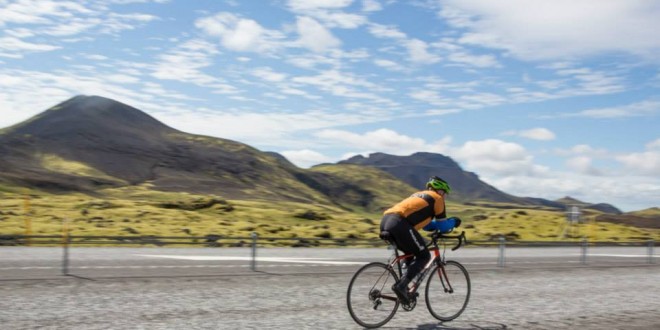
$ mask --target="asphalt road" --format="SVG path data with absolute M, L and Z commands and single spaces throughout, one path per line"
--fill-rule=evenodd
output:
M 70 251 L 70 276 L 61 275 L 62 250 L 54 248 L 26 248 L 2 247 L 0 253 L 0 329 L 360 329 L 347 312 L 345 300 L 346 288 L 353 273 L 363 262 L 386 259 L 389 252 L 383 249 L 261 249 L 257 251 L 256 271 L 251 271 L 250 249 L 75 248 Z M 581 264 L 580 249 L 562 248 L 507 249 L 505 267 L 497 267 L 498 250 L 478 248 L 447 252 L 448 257 L 463 262 L 470 272 L 473 286 L 471 300 L 465 313 L 457 320 L 443 324 L 432 318 L 422 302 L 412 313 L 401 310 L 385 328 L 398 329 L 660 329 L 660 269 L 658 262 L 647 264 L 646 250 L 638 248 L 590 248 L 586 265 Z
M 65 262 L 64 249 L 49 247 L 0 247 L 0 280 L 45 279 L 56 279 L 64 273 L 91 278 L 194 276 L 209 276 L 251 273 L 253 266 L 251 248 L 70 248 Z M 458 260 L 471 269 L 485 269 L 500 268 L 500 261 L 504 262 L 505 268 L 519 268 L 542 269 L 587 266 L 621 266 L 644 265 L 650 263 L 647 247 L 589 247 L 585 256 L 582 249 L 577 247 L 507 248 L 501 260 L 499 248 L 463 248 L 456 251 L 446 250 L 446 258 Z M 384 248 L 262 248 L 256 250 L 254 269 L 260 271 L 276 274 L 320 273 L 320 274 L 353 272 L 356 266 L 372 261 L 386 261 L 392 252 Z M 651 262 L 660 263 L 659 255 L 653 254 Z

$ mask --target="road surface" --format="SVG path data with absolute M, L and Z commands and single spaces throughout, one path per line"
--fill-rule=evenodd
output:
M 155 249 L 90 248 L 70 250 L 70 276 L 61 275 L 61 251 L 51 248 L 0 248 L 0 329 L 317 329 L 360 329 L 347 312 L 345 300 L 346 288 L 352 274 L 363 262 L 386 257 L 388 252 L 381 249 L 258 249 L 256 271 L 251 270 L 250 251 L 243 249 Z M 422 302 L 413 312 L 400 311 L 384 328 L 391 329 L 660 329 L 660 268 L 657 262 L 649 265 L 642 249 L 593 250 L 584 266 L 578 250 L 545 249 L 507 249 L 506 267 L 497 267 L 498 251 L 489 249 L 466 249 L 446 253 L 468 266 L 472 279 L 472 296 L 466 312 L 457 320 L 443 324 L 432 318 Z

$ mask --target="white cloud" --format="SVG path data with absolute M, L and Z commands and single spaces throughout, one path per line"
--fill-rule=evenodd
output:
M 616 157 L 616 159 L 624 165 L 632 174 L 639 175 L 648 175 L 656 178 L 660 176 L 660 150 L 651 150 L 639 153 L 633 153 Z
M 623 106 L 591 109 L 572 114 L 564 114 L 564 116 L 571 117 L 609 118 L 629 117 L 650 116 L 660 113 L 660 102 L 656 101 L 648 101 L 648 100 Z
M 400 70 L 401 66 L 400 64 L 393 61 L 382 59 L 377 59 L 375 60 L 374 61 L 374 65 L 375 64 L 386 69 L 395 71 Z
M 436 55 L 429 52 L 428 49 L 429 47 L 427 43 L 418 39 L 407 40 L 406 44 L 409 56 L 409 60 L 414 63 L 425 64 L 431 64 L 440 61 L 440 57 Z
M 340 12 L 334 12 L 319 11 L 315 12 L 310 12 L 305 14 L 315 18 L 319 20 L 329 27 L 333 28 L 354 29 L 359 27 L 367 23 L 367 18 L 363 16 L 355 14 L 351 14 Z
M 346 7 L 350 5 L 354 0 L 289 0 L 288 4 L 290 8 L 296 11 L 302 11 L 322 8 L 325 9 L 337 9 Z
M 409 93 L 409 96 L 414 99 L 422 101 L 432 105 L 439 106 L 447 106 L 453 103 L 453 99 L 448 98 L 441 95 L 437 92 L 432 90 L 424 89 L 426 90 L 419 90 Z
M 491 55 L 475 55 L 462 51 L 457 51 L 459 52 L 454 52 L 448 55 L 447 58 L 449 61 L 462 64 L 468 66 L 472 66 L 480 68 L 501 67 L 495 56 Z
M 555 150 L 555 154 L 559 156 L 565 157 L 576 156 L 586 156 L 594 158 L 596 157 L 601 158 L 609 157 L 610 153 L 604 149 L 597 149 L 585 144 L 580 144 L 574 146 L 569 149 L 559 149 Z
M 546 171 L 545 168 L 538 166 L 533 163 L 533 157 L 521 145 L 494 139 L 489 139 L 478 141 L 468 141 L 454 151 L 453 155 L 464 163 L 468 169 L 487 176 L 498 177 L 512 175 L 518 176 L 533 175 Z
M 195 26 L 211 36 L 219 37 L 222 45 L 230 50 L 241 51 L 267 52 L 281 47 L 280 43 L 284 36 L 281 32 L 273 30 L 266 29 L 254 20 L 243 18 L 228 12 L 221 12 L 216 15 L 199 19 L 195 22 Z
M 378 24 L 374 23 L 370 23 L 368 27 L 369 32 L 376 37 L 381 38 L 402 39 L 406 39 L 407 35 L 395 27 Z
M 619 0 L 615 1 L 585 0 L 580 1 L 566 0 L 547 1 L 542 3 L 524 0 L 504 0 L 500 1 L 480 0 L 443 0 L 443 9 L 440 14 L 456 27 L 465 30 L 460 40 L 464 44 L 502 49 L 522 59 L 559 59 L 574 58 L 614 52 L 630 53 L 653 59 L 660 48 L 660 39 L 656 37 L 660 27 L 660 3 L 652 1 Z
M 602 175 L 601 171 L 592 166 L 592 158 L 584 156 L 580 156 L 571 158 L 566 161 L 566 165 L 578 173 L 590 175 Z
M 555 134 L 551 131 L 545 128 L 534 128 L 529 130 L 513 131 L 505 132 L 505 135 L 515 135 L 531 139 L 538 140 L 546 141 L 553 140 L 556 138 Z
M 379 11 L 383 9 L 382 5 L 376 0 L 362 0 L 362 6 L 363 4 L 362 10 L 366 12 L 370 12 Z
M 660 150 L 660 138 L 657 139 L 646 144 L 646 148 L 650 150 Z
M 549 175 L 534 178 L 534 180 L 521 176 L 512 176 L 493 179 L 486 179 L 487 182 L 501 190 L 517 196 L 527 196 L 544 198 L 554 200 L 566 196 L 570 196 L 589 203 L 610 203 L 627 211 L 638 210 L 654 204 L 660 191 L 660 185 L 648 182 L 648 179 L 637 177 L 625 177 L 627 191 L 635 191 L 635 198 L 631 199 L 629 194 L 621 194 L 621 190 L 612 188 L 621 186 L 622 177 L 586 176 L 579 173 L 554 172 Z
M 477 109 L 481 108 L 485 106 L 494 106 L 502 104 L 507 102 L 508 100 L 502 96 L 492 93 L 473 93 L 475 94 L 464 95 L 459 98 L 458 104 L 462 107 L 468 109 Z
M 398 155 L 409 155 L 412 151 L 446 152 L 448 146 L 451 141 L 451 137 L 446 137 L 432 143 L 427 143 L 424 139 L 412 137 L 400 134 L 390 129 L 379 129 L 360 134 L 342 130 L 330 129 L 326 129 L 313 134 L 317 137 L 328 142 L 339 145 L 350 145 L 353 150 L 379 150 L 377 151 Z M 357 152 L 364 153 L 367 151 Z
M 257 77 L 265 81 L 272 82 L 280 82 L 285 80 L 287 76 L 287 74 L 276 72 L 271 69 L 271 68 L 266 67 L 262 67 L 260 68 L 256 68 L 251 71 L 252 74 Z
M 296 26 L 299 36 L 298 42 L 302 47 L 307 48 L 315 52 L 323 52 L 330 49 L 335 48 L 341 45 L 341 41 L 332 35 L 332 33 L 315 20 L 309 17 L 298 17 Z

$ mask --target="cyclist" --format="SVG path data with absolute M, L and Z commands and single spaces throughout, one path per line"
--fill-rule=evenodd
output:
M 428 231 L 439 230 L 443 232 L 448 232 L 460 225 L 461 220 L 455 217 L 446 219 L 445 200 L 445 195 L 452 191 L 449 185 L 445 180 L 433 175 L 426 184 L 426 190 L 417 192 L 385 211 L 380 226 L 381 232 L 388 232 L 390 240 L 394 241 L 397 248 L 407 254 L 412 254 L 414 257 L 407 267 L 407 271 L 398 282 L 393 285 L 392 289 L 404 304 L 408 304 L 411 300 L 408 296 L 408 285 L 430 260 L 431 256 L 423 238 L 418 230 L 423 229 Z M 381 233 L 381 238 L 388 239 Z

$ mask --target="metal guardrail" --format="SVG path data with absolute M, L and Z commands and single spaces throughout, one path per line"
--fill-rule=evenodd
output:
M 260 237 L 253 232 L 250 236 L 222 236 L 218 235 L 196 236 L 110 236 L 66 235 L 62 236 L 54 235 L 0 235 L 0 246 L 57 246 L 61 245 L 82 246 L 150 245 L 157 246 L 188 245 L 204 247 L 249 247 L 256 243 L 263 247 L 273 246 L 292 247 L 318 247 L 379 246 L 384 246 L 384 242 L 378 239 L 343 238 L 295 237 L 288 238 L 278 237 Z
M 293 237 L 289 238 L 275 237 L 259 237 L 256 233 L 242 237 L 213 235 L 201 236 L 103 236 L 53 235 L 0 235 L 0 246 L 63 246 L 63 257 L 62 264 L 63 274 L 68 275 L 69 255 L 69 246 L 88 246 L 149 245 L 159 246 L 176 245 L 193 245 L 205 247 L 251 247 L 251 269 L 256 270 L 256 256 L 258 247 L 356 247 L 382 247 L 387 244 L 380 239 L 340 238 L 313 238 Z M 585 239 L 572 241 L 507 241 L 503 236 L 496 240 L 468 240 L 467 246 L 498 247 L 498 267 L 506 267 L 506 249 L 520 247 L 579 247 L 581 251 L 580 258 L 580 264 L 587 264 L 588 248 L 598 246 L 629 246 L 646 247 L 648 264 L 654 263 L 655 240 L 622 242 L 618 241 L 606 242 L 590 242 Z
M 84 235 L 0 235 L 0 246 L 57 246 L 61 245 L 80 246 L 153 245 L 153 246 L 188 245 L 204 247 L 248 247 L 254 244 L 264 247 L 353 247 L 368 246 L 373 247 L 386 246 L 385 242 L 377 238 L 331 238 L 309 237 L 260 237 L 255 232 L 247 236 L 227 236 L 217 235 L 195 236 L 118 236 Z M 588 241 L 584 239 L 580 240 L 550 241 L 536 241 L 506 240 L 503 236 L 497 239 L 485 240 L 467 240 L 469 246 L 495 247 L 505 246 L 512 247 L 562 247 L 581 246 L 585 245 L 589 247 L 598 246 L 648 246 L 652 250 L 655 244 L 654 240 L 622 241 Z

